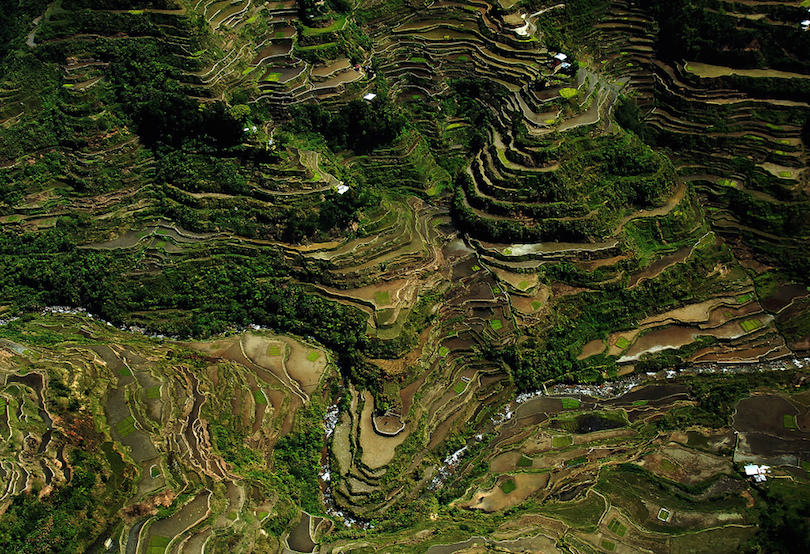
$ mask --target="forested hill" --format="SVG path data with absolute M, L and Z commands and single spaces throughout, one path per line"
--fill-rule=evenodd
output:
M 801 548 L 807 526 L 804 365 L 810 346 L 810 169 L 810 55 L 810 2 L 739 0 L 461 0 L 280 0 L 10 0 L 0 14 L 0 431 L 0 547 L 35 552 L 103 552 L 108 538 L 127 552 L 313 551 L 431 551 L 462 551 L 483 535 L 492 548 L 577 552 L 721 550 L 763 552 Z M 753 486 L 743 477 L 743 461 L 772 466 L 780 485 Z

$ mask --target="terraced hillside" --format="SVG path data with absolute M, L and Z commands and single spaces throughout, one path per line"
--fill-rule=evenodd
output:
M 663 552 L 801 549 L 807 529 L 806 375 L 802 372 L 810 346 L 807 147 L 810 143 L 810 34 L 801 27 L 810 7 L 798 1 L 619 0 L 322 2 L 59 0 L 21 4 L 4 16 L 0 92 L 0 431 L 7 438 L 0 453 L 0 545 L 44 552 L 519 552 Z M 745 480 L 742 463 L 772 465 L 766 485 Z

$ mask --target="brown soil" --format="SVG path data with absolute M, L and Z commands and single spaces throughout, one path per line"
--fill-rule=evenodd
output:
M 409 433 L 407 429 L 394 437 L 385 437 L 378 434 L 373 430 L 372 417 L 374 406 L 374 399 L 367 390 L 363 395 L 365 404 L 361 415 L 360 424 L 359 442 L 363 452 L 362 459 L 363 463 L 372 469 L 377 469 L 386 465 L 393 459 L 396 447 L 402 443 L 408 437 Z
M 464 503 L 459 504 L 460 507 L 481 510 L 487 512 L 493 512 L 505 509 L 519 504 L 547 486 L 550 476 L 547 472 L 540 474 L 520 474 L 502 477 L 492 489 L 485 491 L 480 490 L 473 495 L 472 499 Z M 511 479 L 517 487 L 508 494 L 503 492 L 502 484 Z
M 783 397 L 771 394 L 762 394 L 743 399 L 737 404 L 735 413 L 733 417 L 733 427 L 738 431 L 744 433 L 763 433 L 778 436 L 788 436 L 792 438 L 806 434 L 798 431 L 793 431 L 785 428 L 783 415 L 799 415 L 799 411 L 793 404 Z M 810 434 L 806 435 L 810 439 Z

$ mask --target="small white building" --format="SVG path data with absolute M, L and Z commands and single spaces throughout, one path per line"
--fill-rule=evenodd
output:
M 810 19 L 806 19 L 808 20 L 803 20 L 800 25 L 801 25 L 802 30 L 806 31 L 810 30 Z
M 765 482 L 767 479 L 767 475 L 770 471 L 770 466 L 753 464 L 748 465 L 744 466 L 744 470 L 747 476 L 752 477 L 754 481 L 758 483 Z
M 569 57 L 565 54 L 563 53 L 559 53 L 555 55 L 554 54 L 553 58 L 560 61 L 561 62 L 565 62 L 568 58 Z
M 349 190 L 349 187 L 347 185 L 341 184 L 336 189 L 338 194 L 342 195 Z
M 374 93 L 369 93 L 365 95 L 364 94 L 363 99 L 370 102 L 371 101 L 375 99 L 377 95 Z

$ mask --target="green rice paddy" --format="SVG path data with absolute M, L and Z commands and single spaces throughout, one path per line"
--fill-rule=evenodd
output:
M 783 417 L 783 426 L 787 429 L 794 430 L 798 429 L 797 419 L 795 415 L 791 415 L 785 414 Z
M 492 319 L 494 320 L 490 320 L 490 325 L 494 331 L 498 331 L 498 330 L 502 329 L 503 325 L 500 319 Z
M 577 95 L 577 89 L 571 88 L 564 88 L 560 90 L 560 96 L 563 98 L 571 98 Z
M 146 390 L 146 395 L 147 399 L 156 399 L 160 398 L 160 386 L 155 386 L 157 387 L 151 387 L 147 389 Z
M 439 356 L 442 357 L 446 357 L 449 353 L 450 352 L 449 348 L 443 346 L 439 348 Z
M 762 326 L 762 323 L 757 319 L 750 319 L 741 322 L 740 325 L 745 332 L 750 332 Z
M 277 72 L 273 72 L 266 75 L 263 79 L 263 81 L 268 82 L 277 82 L 281 78 L 282 74 Z
M 268 355 L 271 356 L 277 356 L 281 355 L 281 346 L 279 345 L 270 345 L 268 349 Z
M 375 299 L 376 303 L 382 305 L 386 305 L 391 303 L 389 291 L 379 291 L 375 293 Z
M 614 518 L 608 525 L 608 529 L 612 532 L 621 537 L 625 536 L 628 529 L 625 525 L 621 523 L 618 519 Z
M 254 401 L 255 399 L 256 404 L 262 405 L 266 405 L 268 402 L 264 392 L 260 389 L 256 389 L 258 390 L 253 391 Z
M 308 361 L 313 362 L 317 361 L 321 356 L 321 352 L 314 350 L 308 354 L 306 358 Z
M 517 466 L 520 467 L 531 467 L 533 464 L 533 460 L 530 458 L 524 455 L 523 454 L 519 460 L 518 459 Z
M 506 481 L 501 485 L 501 488 L 504 494 L 509 494 L 514 491 L 517 487 L 514 481 L 515 480 L 510 479 Z
M 563 409 L 575 409 L 579 408 L 581 404 L 580 400 L 572 398 L 563 398 L 562 403 Z
M 524 280 L 519 283 L 518 288 L 520 288 L 522 290 L 529 288 L 530 284 L 530 282 L 526 280 Z
M 563 448 L 569 446 L 573 444 L 573 437 L 569 435 L 558 435 L 552 437 L 552 444 L 553 448 Z
M 623 337 L 619 337 L 616 342 L 616 346 L 622 349 L 623 349 L 627 348 L 630 344 L 630 342 L 627 338 Z
M 125 438 L 131 434 L 136 430 L 134 418 L 130 415 L 116 424 L 116 428 L 121 437 Z
M 456 394 L 462 394 L 466 389 L 467 385 L 468 384 L 463 381 L 458 381 L 455 385 L 453 389 Z
M 747 303 L 748 302 L 754 298 L 754 293 L 749 293 L 744 295 L 743 295 L 736 298 L 737 302 L 741 304 Z
M 145 554 L 162 554 L 165 552 L 166 548 L 171 542 L 171 538 L 155 535 L 151 536 L 148 544 L 146 550 Z
M 532 309 L 536 311 L 542 307 L 542 302 L 536 300 L 531 303 L 531 305 Z

